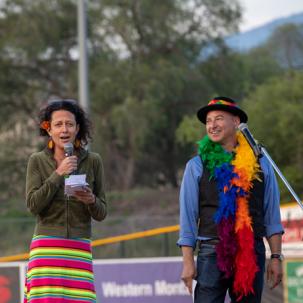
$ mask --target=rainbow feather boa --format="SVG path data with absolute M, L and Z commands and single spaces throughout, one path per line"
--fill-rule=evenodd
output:
M 214 217 L 214 219 L 218 227 L 218 236 L 220 241 L 216 248 L 218 268 L 224 273 L 226 278 L 234 276 L 233 289 L 239 300 L 250 293 L 254 293 L 253 286 L 255 275 L 258 270 L 257 262 L 254 247 L 254 233 L 252 227 L 252 220 L 249 211 L 248 202 L 250 191 L 253 186 L 253 180 L 258 179 L 258 172 L 260 172 L 260 167 L 249 145 L 243 135 L 239 132 L 237 135 L 238 144 L 232 153 L 227 152 L 217 143 L 212 142 L 206 135 L 202 140 L 198 142 L 199 147 L 198 152 L 211 175 L 216 180 L 219 194 L 219 205 Z

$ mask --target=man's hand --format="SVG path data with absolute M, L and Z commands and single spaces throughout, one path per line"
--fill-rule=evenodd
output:
M 193 248 L 191 247 L 186 246 L 182 246 L 183 260 L 183 268 L 181 276 L 181 278 L 184 283 L 190 294 L 192 294 L 192 284 L 193 280 L 196 276 L 196 271 L 193 253 Z
M 189 291 L 190 294 L 192 294 L 192 284 L 193 280 L 196 276 L 196 271 L 194 262 L 186 262 L 188 263 L 183 263 L 183 270 L 181 275 L 181 279 L 182 279 L 185 285 Z
M 271 282 L 271 287 L 269 288 L 274 289 L 282 280 L 283 274 L 282 265 L 282 261 L 276 258 L 271 258 L 267 267 L 267 282 Z M 282 234 L 273 234 L 271 237 L 267 238 L 268 243 L 270 247 L 271 254 L 281 254 L 281 252 Z
M 283 274 L 282 265 L 282 261 L 276 258 L 274 258 L 269 260 L 269 263 L 267 267 L 267 282 L 271 284 L 270 288 L 273 289 L 277 286 L 279 285 L 279 284 L 282 280 Z

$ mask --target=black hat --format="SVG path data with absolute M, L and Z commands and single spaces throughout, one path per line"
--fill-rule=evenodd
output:
M 208 105 L 203 107 L 198 110 L 197 115 L 198 119 L 203 123 L 206 124 L 206 118 L 207 114 L 211 111 L 216 110 L 226 111 L 235 115 L 239 117 L 241 123 L 246 123 L 248 119 L 247 115 L 244 111 L 240 109 L 236 102 L 230 98 L 226 97 L 216 97 L 209 102 Z

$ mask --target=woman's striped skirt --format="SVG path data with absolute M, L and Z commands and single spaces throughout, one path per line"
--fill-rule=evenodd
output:
M 24 303 L 88 303 L 86 302 L 95 303 L 96 299 L 92 262 L 91 241 L 88 239 L 79 238 L 75 239 L 68 239 L 61 237 L 45 236 L 39 235 L 33 237 L 30 249 L 30 257 L 28 265 L 28 269 L 26 278 Z

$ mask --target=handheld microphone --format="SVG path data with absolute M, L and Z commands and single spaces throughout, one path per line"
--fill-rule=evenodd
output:
M 260 146 L 255 140 L 250 132 L 246 123 L 243 123 L 239 124 L 238 128 L 244 136 L 247 141 L 251 147 L 256 157 L 260 157 L 261 153 L 261 148 Z
M 73 150 L 74 148 L 72 143 L 69 142 L 64 144 L 64 148 L 65 156 L 68 157 L 69 157 L 73 155 Z
M 72 143 L 68 142 L 69 143 L 65 143 L 64 146 L 65 157 L 69 157 L 73 155 L 73 153 L 74 147 Z M 75 171 L 74 171 L 70 173 L 70 175 L 74 175 L 75 173 Z

